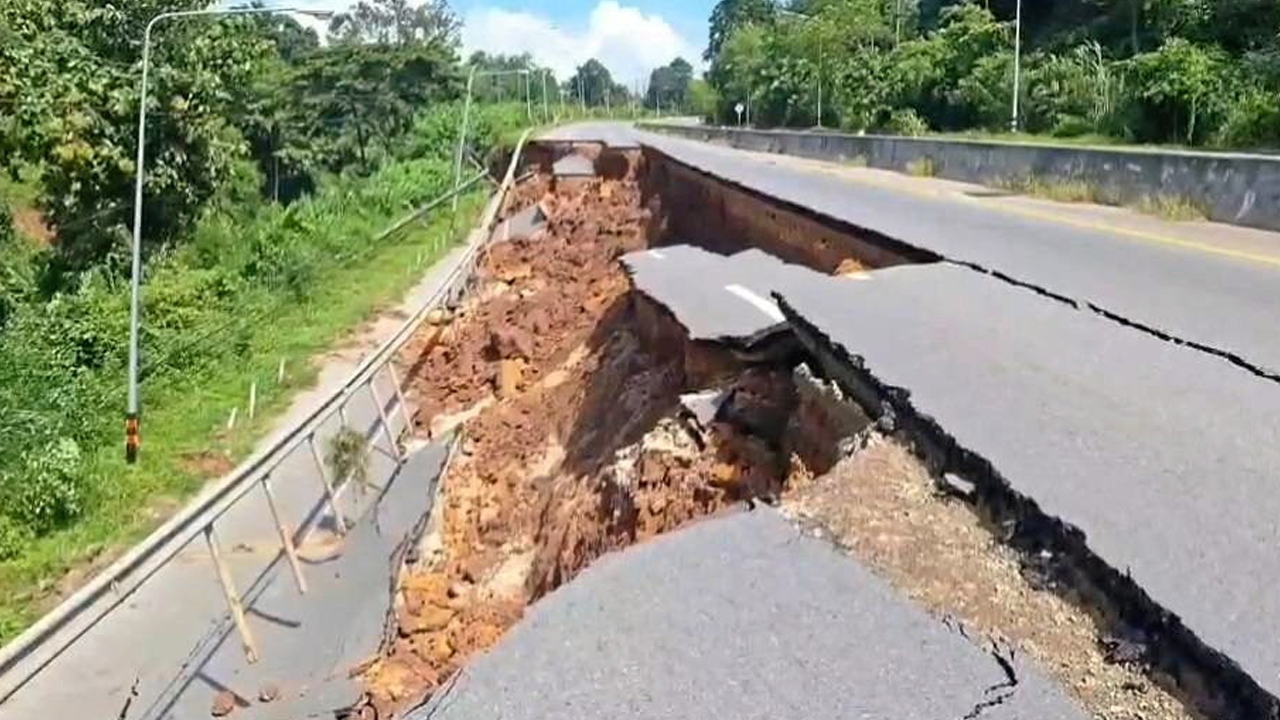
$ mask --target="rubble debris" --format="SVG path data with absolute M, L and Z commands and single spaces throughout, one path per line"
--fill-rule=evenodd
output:
M 536 242 L 519 238 L 492 246 L 478 270 L 485 287 L 461 307 L 442 340 L 415 361 L 410 386 L 418 407 L 417 427 L 432 427 L 443 418 L 463 422 L 465 441 L 441 482 L 437 525 L 399 589 L 394 642 L 364 676 L 369 699 L 381 716 L 436 689 L 470 657 L 489 648 L 531 603 L 566 581 L 596 558 L 747 500 L 776 498 L 791 465 L 783 444 L 794 395 L 790 368 L 748 367 L 723 348 L 689 342 L 678 324 L 637 297 L 617 260 L 622 254 L 646 246 L 649 219 L 634 181 L 591 179 L 583 184 L 559 185 L 545 197 L 528 199 L 547 209 L 547 227 Z M 681 403 L 681 394 L 704 399 L 710 406 L 691 412 Z
M 210 714 L 214 717 L 225 717 L 234 711 L 237 706 L 237 698 L 231 691 L 223 690 L 214 695 L 211 705 Z

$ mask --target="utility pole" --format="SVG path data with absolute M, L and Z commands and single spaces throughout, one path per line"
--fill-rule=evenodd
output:
M 1015 32 L 1015 44 L 1013 90 L 1011 122 L 1011 132 L 1017 133 L 1019 126 L 1020 67 L 1022 16 L 1022 0 L 1017 0 L 1016 5 Z

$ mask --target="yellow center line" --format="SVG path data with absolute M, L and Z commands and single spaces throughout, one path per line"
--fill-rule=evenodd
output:
M 1203 252 L 1276 267 L 1280 267 L 1280 256 L 1234 249 L 1197 241 L 1166 236 L 1155 233 L 1102 223 L 1064 217 L 1053 213 L 1023 208 L 1010 207 L 992 203 L 983 206 L 998 212 L 1026 217 L 1084 229 L 1119 235 L 1147 242 Z M 955 203 L 977 201 L 972 198 L 963 201 L 955 196 L 955 191 L 932 188 L 928 189 L 905 186 L 897 183 L 856 176 L 842 172 L 843 168 L 831 168 L 821 165 L 820 170 L 855 183 L 860 183 L 888 190 Z

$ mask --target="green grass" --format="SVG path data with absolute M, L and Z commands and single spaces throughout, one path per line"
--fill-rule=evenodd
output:
M 1031 197 L 1059 202 L 1122 206 L 1138 212 L 1171 221 L 1193 221 L 1206 219 L 1208 215 L 1204 208 L 1185 198 L 1164 195 L 1144 198 L 1135 203 L 1120 203 L 1096 186 L 1081 180 L 1049 180 L 1038 178 L 1021 178 L 993 183 L 997 187 Z
M 1193 202 L 1184 198 L 1168 196 L 1157 196 L 1144 198 L 1128 207 L 1132 209 L 1170 221 L 1181 222 L 1203 220 L 1207 219 L 1208 215 L 1204 208 Z
M 1033 177 L 1001 181 L 992 183 L 997 187 L 1028 196 L 1061 202 L 1080 203 L 1105 203 L 1105 200 L 1096 186 L 1080 180 L 1049 180 Z
M 39 190 L 39 181 L 37 173 L 28 166 L 20 169 L 18 179 L 14 179 L 7 172 L 0 172 L 0 203 L 4 203 L 15 209 L 35 206 Z
M 1004 143 L 1027 144 L 1073 147 L 1097 147 L 1111 149 L 1214 151 L 1215 148 L 1198 147 L 1176 144 L 1137 143 L 1112 136 L 1097 134 L 1086 134 L 1075 136 L 1057 136 L 1049 134 L 997 132 L 973 130 L 950 132 L 931 132 L 921 137 L 928 139 L 972 140 Z
M 344 338 L 354 328 L 400 297 L 448 247 L 464 237 L 485 202 L 484 192 L 477 189 L 462 199 L 457 227 L 451 232 L 448 211 L 345 262 L 318 271 L 306 302 L 275 302 L 263 307 L 248 336 L 250 349 L 245 358 L 232 355 L 177 378 L 170 377 L 143 395 L 143 445 L 139 464 L 130 467 L 123 462 L 123 427 L 119 443 L 84 448 L 85 474 L 95 482 L 94 504 L 76 522 L 30 542 L 19 555 L 0 564 L 0 642 L 7 642 L 60 599 L 59 584 L 71 585 L 147 534 L 221 470 L 215 466 L 198 468 L 198 458 L 222 455 L 234 463 L 245 457 L 298 390 L 313 382 L 316 370 L 311 359 Z M 257 381 L 259 412 L 251 422 L 244 415 L 249 386 Z M 224 424 L 232 407 L 242 408 L 235 430 L 227 432 Z M 275 379 L 280 359 L 286 360 L 286 382 L 277 386 Z

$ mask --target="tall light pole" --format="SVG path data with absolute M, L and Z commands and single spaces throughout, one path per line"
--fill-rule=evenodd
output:
M 1017 0 L 1016 6 L 1015 29 L 1015 47 L 1011 127 L 1011 131 L 1017 133 L 1019 126 L 1020 67 L 1022 0 Z
M 547 77 L 549 72 L 549 68 L 542 68 L 541 77 L 543 114 L 544 123 L 550 120 L 550 116 L 548 107 L 547 90 Z
M 531 125 L 533 119 L 531 105 L 531 79 L 529 70 L 525 70 L 523 74 L 526 93 L 526 110 L 527 118 Z
M 817 68 L 816 127 L 822 128 L 822 119 L 823 61 L 823 51 L 822 34 L 820 30 L 818 34 L 817 57 Z M 787 10 L 778 10 L 779 14 L 795 17 L 807 22 L 816 20 L 814 16 Z
M 527 118 L 532 125 L 531 101 L 529 95 L 528 69 L 522 69 L 481 71 L 477 72 L 477 66 L 473 65 L 469 69 L 464 102 L 464 111 L 455 154 L 454 181 L 454 193 L 451 203 L 452 211 L 456 214 L 459 202 L 459 192 L 462 181 L 462 170 L 474 81 L 477 76 L 501 76 L 515 74 L 523 74 L 525 79 Z
M 251 8 L 214 9 L 166 12 L 154 16 L 147 24 L 144 31 L 139 113 L 138 123 L 132 252 L 127 406 L 126 411 L 126 460 L 130 463 L 136 462 L 140 446 L 139 354 L 142 247 L 141 231 L 145 172 L 145 145 L 150 51 L 152 31 L 159 22 L 169 19 L 202 16 L 221 16 L 276 13 L 295 13 L 326 20 L 333 16 L 331 12 L 292 8 Z

